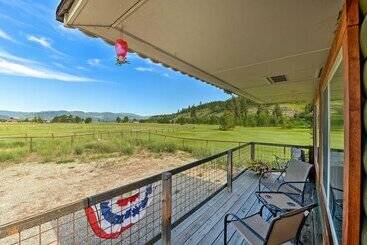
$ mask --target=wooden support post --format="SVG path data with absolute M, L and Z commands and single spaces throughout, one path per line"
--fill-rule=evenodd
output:
M 162 244 L 165 245 L 170 245 L 171 243 L 171 226 L 172 204 L 172 174 L 169 172 L 164 172 L 162 175 L 162 195 L 161 199 L 162 205 L 162 215 L 161 213 L 162 221 L 161 231 L 162 235 Z
M 233 153 L 230 149 L 227 153 L 227 188 L 229 192 L 232 192 L 232 183 L 233 167 Z
M 254 161 L 255 159 L 255 143 L 251 143 L 251 160 Z
M 148 141 L 152 140 L 151 139 L 151 133 L 149 129 L 148 136 Z
M 56 138 L 54 137 L 54 133 L 52 133 L 52 139 Z

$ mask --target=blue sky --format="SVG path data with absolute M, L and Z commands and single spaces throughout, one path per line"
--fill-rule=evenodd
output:
M 141 58 L 134 54 L 128 54 L 129 65 L 115 66 L 115 55 L 114 48 L 100 40 L 91 38 L 76 30 L 67 29 L 55 20 L 55 10 L 59 0 L 22 0 L 0 0 L 0 110 L 34 111 L 67 109 L 67 110 L 129 112 L 144 115 L 149 115 L 174 112 L 183 107 L 201 102 L 226 99 L 230 97 L 219 89 L 174 71 L 153 63 L 149 60 Z

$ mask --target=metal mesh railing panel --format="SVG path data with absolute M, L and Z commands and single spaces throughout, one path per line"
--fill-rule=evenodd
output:
M 227 156 L 225 155 L 216 159 L 174 175 L 172 181 L 172 222 L 174 223 L 184 216 L 206 199 L 226 184 L 226 168 Z
M 158 236 L 161 231 L 161 180 L 151 184 L 123 194 L 89 207 L 88 209 L 83 209 L 72 212 L 58 218 L 40 224 L 7 237 L 0 239 L 0 244 L 102 244 L 144 244 Z M 146 195 L 148 198 L 144 210 L 143 205 Z M 139 192 L 137 199 L 131 198 L 136 196 Z M 148 192 L 148 188 L 151 188 L 151 192 Z M 119 225 L 122 218 L 124 221 Z M 105 209 L 108 205 L 109 209 Z
M 290 159 L 291 159 L 292 155 L 292 149 L 295 148 L 301 149 L 304 153 L 304 159 L 307 163 L 309 160 L 309 148 L 303 147 L 292 146 L 276 145 L 271 145 L 255 144 L 255 149 L 254 160 L 257 161 L 262 161 L 267 163 L 276 167 L 277 163 L 281 163 Z
M 250 144 L 247 144 L 242 147 L 232 152 L 233 173 L 234 178 L 235 177 L 249 166 L 251 162 L 251 148 Z

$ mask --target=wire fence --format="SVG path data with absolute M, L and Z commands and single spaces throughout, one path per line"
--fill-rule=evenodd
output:
M 170 230 L 179 224 L 214 196 L 225 188 L 232 189 L 232 181 L 245 171 L 251 162 L 257 159 L 274 160 L 274 155 L 283 153 L 283 157 L 290 157 L 292 147 L 296 146 L 264 143 L 249 143 L 240 144 L 230 149 L 151 177 L 86 198 L 67 205 L 8 224 L 0 226 L 0 244 L 139 244 L 152 243 L 162 238 L 162 240 L 169 239 Z M 137 139 L 153 140 L 154 135 L 138 134 Z M 305 150 L 309 150 L 308 146 L 297 146 Z

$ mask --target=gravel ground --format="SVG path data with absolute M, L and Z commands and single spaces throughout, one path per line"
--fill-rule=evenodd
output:
M 182 152 L 171 154 L 156 154 L 144 151 L 129 157 L 119 157 L 99 160 L 87 163 L 68 163 L 64 164 L 46 163 L 25 163 L 13 165 L 0 170 L 0 224 L 4 224 L 10 222 L 72 202 L 116 187 L 121 186 L 177 166 L 193 161 L 194 159 L 187 154 Z

